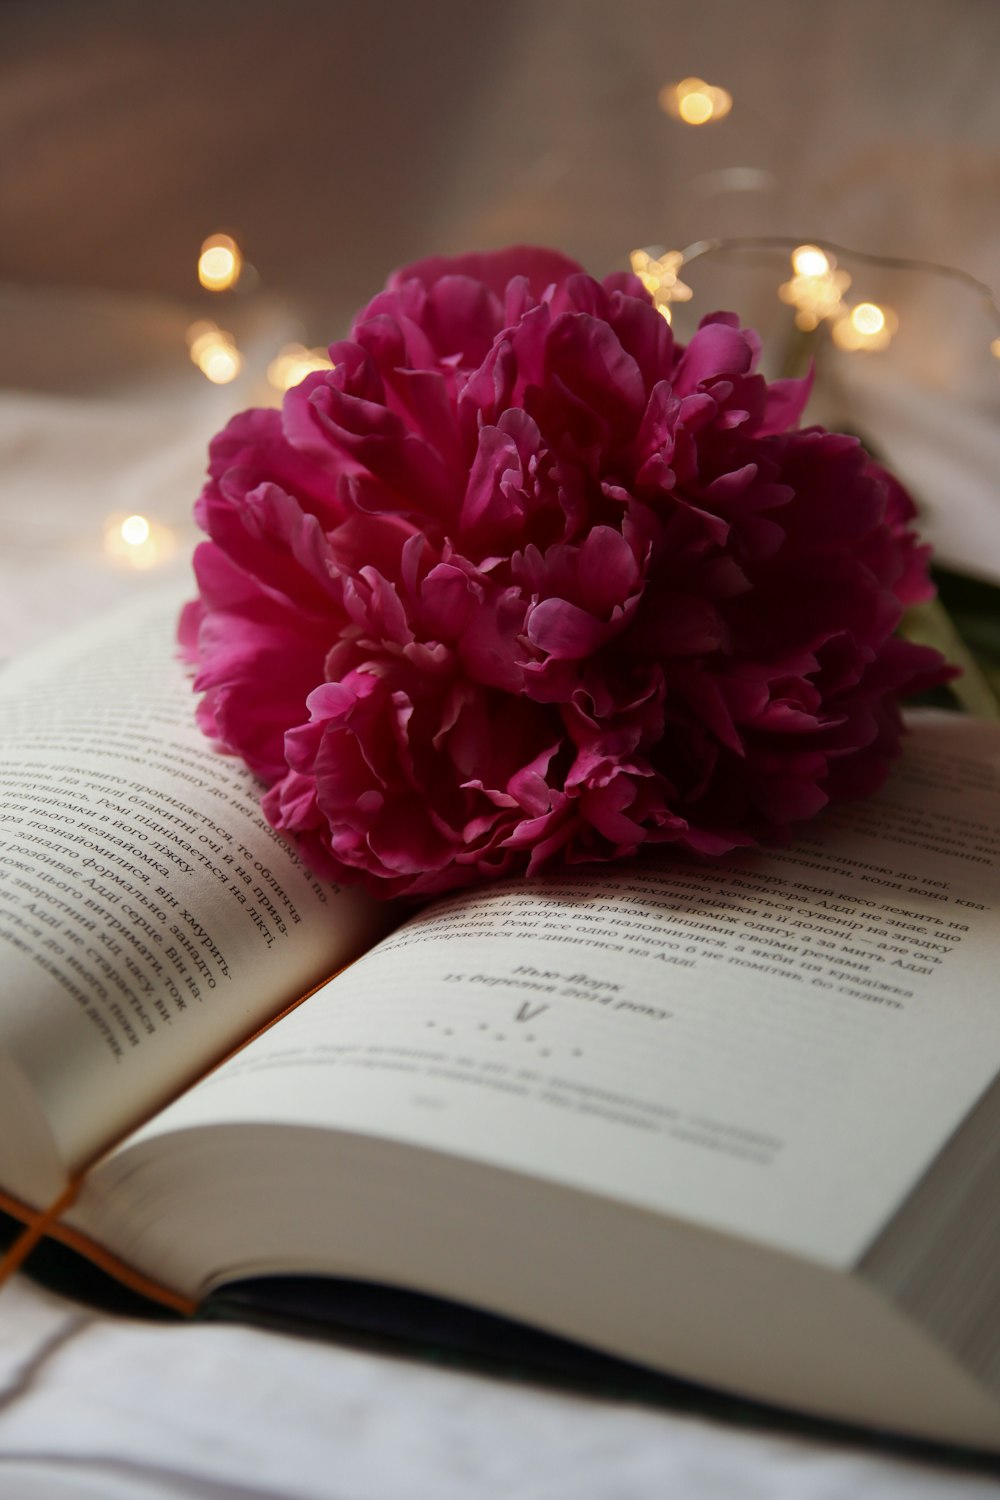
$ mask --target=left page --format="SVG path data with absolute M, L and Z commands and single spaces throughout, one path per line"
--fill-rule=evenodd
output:
M 38 1102 L 59 1168 L 71 1173 L 133 1127 L 269 1018 L 360 951 L 386 923 L 378 904 L 315 879 L 294 851 L 267 826 L 258 807 L 261 788 L 238 761 L 213 749 L 196 728 L 190 680 L 176 657 L 173 632 L 181 597 L 173 589 L 32 654 L 0 674 L 0 1062 L 19 1082 L 0 1097 L 0 1189 L 35 1201 L 56 1184 L 23 1174 L 15 1091 Z

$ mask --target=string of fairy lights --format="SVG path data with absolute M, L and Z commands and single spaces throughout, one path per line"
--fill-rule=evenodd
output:
M 926 260 L 854 250 L 824 240 L 806 244 L 787 236 L 746 236 L 701 240 L 678 252 L 648 248 L 631 251 L 631 266 L 668 322 L 672 321 L 674 303 L 689 301 L 694 293 L 680 278 L 680 270 L 710 253 L 789 251 L 791 275 L 776 288 L 779 299 L 793 308 L 796 328 L 811 333 L 827 323 L 835 347 L 848 352 L 883 350 L 899 328 L 899 317 L 892 307 L 867 300 L 850 303 L 846 297 L 853 277 L 837 263 L 840 258 L 887 270 L 915 271 L 951 281 L 967 288 L 981 303 L 988 324 L 997 331 L 988 348 L 1000 360 L 1000 305 L 990 286 L 957 267 Z
M 700 240 L 680 250 L 649 246 L 630 252 L 631 267 L 668 323 L 672 322 L 675 305 L 690 301 L 695 294 L 680 274 L 703 256 L 783 252 L 788 255 L 789 275 L 776 286 L 777 297 L 792 310 L 795 326 L 804 336 L 827 332 L 835 348 L 847 353 L 876 353 L 888 348 L 901 323 L 894 307 L 866 298 L 852 300 L 853 277 L 840 262 L 886 271 L 918 271 L 963 286 L 980 301 L 987 327 L 993 329 L 990 352 L 1000 360 L 1000 307 L 993 289 L 958 267 L 924 260 L 853 250 L 820 238 L 809 242 L 786 236 L 741 236 Z M 104 523 L 104 551 L 110 560 L 145 571 L 170 557 L 177 547 L 172 531 L 144 515 L 109 516 Z M 217 231 L 202 241 L 197 262 L 197 281 L 206 292 L 222 296 L 254 288 L 260 279 L 233 234 Z M 185 335 L 190 359 L 205 378 L 215 385 L 228 385 L 242 373 L 246 362 L 235 335 L 210 318 L 200 318 L 189 326 Z M 657 100 L 664 113 L 684 126 L 701 127 L 722 121 L 733 108 L 733 97 L 726 89 L 693 76 L 662 86 Z M 314 371 L 333 368 L 325 350 L 294 342 L 281 346 L 267 365 L 266 380 L 277 396 Z

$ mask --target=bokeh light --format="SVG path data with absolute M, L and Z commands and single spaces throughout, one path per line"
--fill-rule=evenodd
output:
M 882 350 L 888 346 L 899 325 L 899 320 L 894 310 L 886 306 L 868 302 L 861 302 L 834 322 L 832 328 L 833 343 L 840 349 L 849 352 L 867 351 L 872 352 Z
M 199 320 L 188 328 L 186 335 L 191 359 L 211 382 L 217 384 L 228 384 L 239 374 L 243 363 L 242 356 L 232 335 L 208 320 Z
M 661 109 L 670 116 L 692 126 L 696 126 L 723 119 L 730 112 L 733 102 L 732 95 L 724 88 L 710 84 L 701 78 L 687 77 L 676 83 L 665 84 L 659 91 L 658 98 Z
M 333 365 L 323 348 L 308 348 L 300 343 L 291 343 L 284 346 L 267 367 L 267 380 L 277 390 L 283 392 L 300 383 L 307 375 L 316 371 L 333 369 Z
M 114 563 L 141 571 L 146 571 L 164 562 L 176 552 L 177 538 L 170 528 L 140 514 L 115 513 L 105 518 L 103 529 L 103 549 L 106 556 Z
M 202 286 L 208 290 L 219 292 L 231 289 L 238 283 L 243 264 L 241 252 L 235 240 L 230 235 L 220 233 L 209 236 L 202 244 L 198 262 L 198 277 Z

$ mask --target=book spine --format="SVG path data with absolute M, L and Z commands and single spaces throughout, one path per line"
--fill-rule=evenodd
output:
M 71 1206 L 83 1181 L 79 1178 L 73 1180 L 61 1195 L 44 1212 L 31 1208 L 0 1190 L 0 1209 L 26 1226 L 25 1230 L 0 1260 L 0 1289 L 23 1264 L 40 1241 L 47 1237 L 57 1240 L 85 1258 L 133 1292 L 185 1316 L 194 1316 L 198 1309 L 198 1303 L 155 1281 L 110 1252 L 88 1236 L 62 1222 L 61 1217 Z

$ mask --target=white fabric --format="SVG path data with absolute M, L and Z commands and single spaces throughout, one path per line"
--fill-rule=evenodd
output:
M 84 1314 L 21 1281 L 2 1294 L 0 1418 L 0 1491 L 6 1499 L 188 1496 L 318 1500 L 600 1500 L 622 1497 L 654 1500 L 852 1500 L 857 1495 L 895 1500 L 975 1500 L 998 1493 L 994 1478 L 881 1455 L 846 1445 L 788 1437 L 620 1403 L 563 1395 L 412 1362 L 237 1328 L 157 1327 Z M 23 1377 L 24 1363 L 56 1329 L 65 1336 Z

